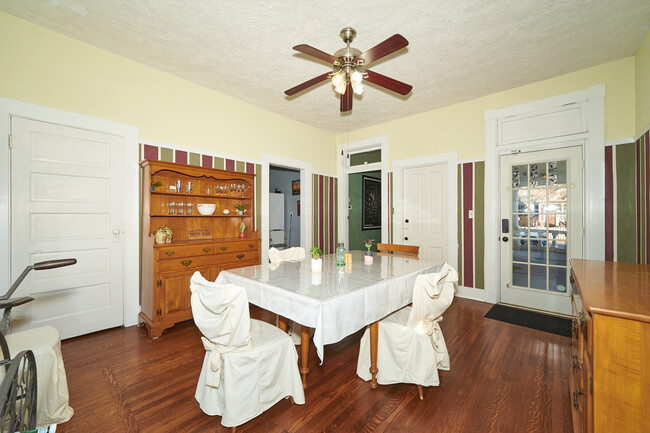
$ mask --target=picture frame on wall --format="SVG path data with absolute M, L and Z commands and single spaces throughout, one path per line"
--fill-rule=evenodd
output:
M 300 195 L 300 180 L 295 180 L 293 181 L 292 182 L 292 195 Z
M 297 200 L 297 216 L 300 216 L 301 214 L 301 201 L 299 200 Z
M 381 228 L 381 180 L 379 179 L 364 175 L 362 178 L 362 230 L 372 230 Z

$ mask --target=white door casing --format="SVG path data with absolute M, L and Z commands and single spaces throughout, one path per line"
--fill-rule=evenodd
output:
M 501 246 L 501 302 L 554 313 L 571 315 L 571 291 L 569 282 L 570 266 L 569 259 L 573 257 L 581 258 L 583 253 L 582 146 L 574 147 L 562 147 L 552 150 L 503 155 L 500 159 L 500 186 L 502 230 L 500 234 Z
M 585 232 L 583 258 L 604 260 L 604 199 L 605 85 L 601 84 L 582 90 L 506 108 L 485 111 L 485 152 L 486 156 L 485 175 L 485 269 L 500 269 L 500 243 L 497 237 L 489 234 L 500 231 L 499 180 L 499 155 L 513 152 L 543 150 L 566 146 L 568 141 L 582 141 L 584 164 L 584 189 L 583 200 Z M 485 279 L 486 286 L 482 300 L 493 303 L 500 302 L 501 272 L 486 272 Z M 525 134 L 522 129 L 512 128 L 513 124 L 518 119 L 534 128 L 533 133 Z M 563 113 L 568 116 L 561 121 L 557 119 Z M 577 109 L 582 113 L 577 115 Z
M 336 243 L 343 242 L 347 250 L 359 248 L 349 244 L 349 209 L 348 197 L 349 193 L 348 176 L 351 174 L 379 170 L 381 171 L 381 219 L 382 223 L 381 230 L 381 242 L 388 242 L 388 224 L 389 218 L 388 199 L 389 195 L 388 184 L 388 166 L 387 162 L 388 154 L 388 142 L 386 134 L 381 136 L 350 143 L 346 143 L 337 145 L 337 156 L 338 162 L 337 166 L 338 186 L 338 234 L 339 238 Z M 364 151 L 380 150 L 381 161 L 379 162 L 350 167 L 348 163 L 348 156 L 353 153 L 366 152 Z
M 312 247 L 313 228 L 312 217 L 313 213 L 312 206 L 313 196 L 312 183 L 312 163 L 278 156 L 269 154 L 262 154 L 261 209 L 262 214 L 261 223 L 261 263 L 267 263 L 268 259 L 270 224 L 269 217 L 269 193 L 270 166 L 272 165 L 300 171 L 301 199 L 300 232 L 300 246 L 306 250 Z
M 57 328 L 64 339 L 123 324 L 122 273 L 122 165 L 123 137 L 12 116 L 11 124 L 12 136 L 12 276 L 18 276 L 27 265 L 42 261 L 74 257 L 79 262 L 75 265 L 48 271 L 32 271 L 17 290 L 16 296 L 33 296 L 35 300 L 13 311 L 12 329 L 19 330 L 48 324 Z
M 403 208 L 404 213 L 402 223 L 403 227 L 404 245 L 415 245 L 420 247 L 419 253 L 420 257 L 438 261 L 448 261 L 448 199 L 447 164 L 441 164 L 422 167 L 404 169 Z

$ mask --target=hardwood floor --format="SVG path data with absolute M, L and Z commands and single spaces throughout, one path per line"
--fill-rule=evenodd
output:
M 325 349 L 325 363 L 320 366 L 312 344 L 305 405 L 291 405 L 288 400 L 283 400 L 258 417 L 238 428 L 238 432 L 472 432 L 572 432 L 568 384 L 570 368 L 568 338 L 483 318 L 491 305 L 456 297 L 441 323 L 451 358 L 451 371 L 441 373 L 441 386 L 424 389 L 424 401 L 419 400 L 416 386 L 403 384 L 382 386 L 375 390 L 356 376 L 357 354 L 361 331 Z M 58 426 L 57 433 L 90 432 L 230 432 L 220 424 L 221 417 L 208 417 L 199 408 L 193 396 L 204 354 L 199 332 L 191 320 L 170 328 L 157 340 L 149 340 L 144 328 L 133 327 L 109 330 L 64 341 L 62 347 L 70 394 L 70 403 L 76 412 L 70 421 Z M 252 308 L 251 317 L 274 322 L 275 316 L 258 308 Z

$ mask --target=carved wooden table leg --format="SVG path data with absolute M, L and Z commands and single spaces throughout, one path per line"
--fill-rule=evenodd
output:
M 282 316 L 278 315 L 278 328 L 283 331 L 286 332 L 288 331 L 288 319 Z
M 301 326 L 301 360 L 300 358 L 301 365 L 300 372 L 302 377 L 303 387 L 305 390 L 307 387 L 307 383 L 306 379 L 309 372 L 308 364 L 309 358 L 309 348 L 310 328 L 306 326 Z
M 376 390 L 377 386 L 376 376 L 378 371 L 377 364 L 377 355 L 378 333 L 378 322 L 375 322 L 369 325 L 370 335 L 370 351 L 371 365 L 369 369 L 372 376 L 371 383 L 371 388 Z

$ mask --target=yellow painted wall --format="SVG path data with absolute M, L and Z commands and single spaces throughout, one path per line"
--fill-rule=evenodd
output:
M 642 42 L 635 53 L 636 87 L 636 133 L 645 132 L 645 128 L 650 127 L 650 29 L 646 34 Z
M 635 136 L 635 65 L 634 56 L 624 59 L 483 97 L 349 133 L 349 141 L 355 141 L 387 134 L 389 146 L 389 161 L 448 152 L 457 149 L 459 159 L 481 158 L 485 156 L 485 125 L 484 114 L 487 110 L 507 107 L 585 89 L 590 86 L 606 83 L 605 116 L 605 140 L 611 140 Z M 338 135 L 336 141 L 347 140 L 346 136 Z
M 292 120 L 184 80 L 64 36 L 4 13 L 0 11 L 0 96 L 137 126 L 142 138 L 245 159 L 261 160 L 262 152 L 313 163 L 314 171 L 336 174 L 335 135 Z

